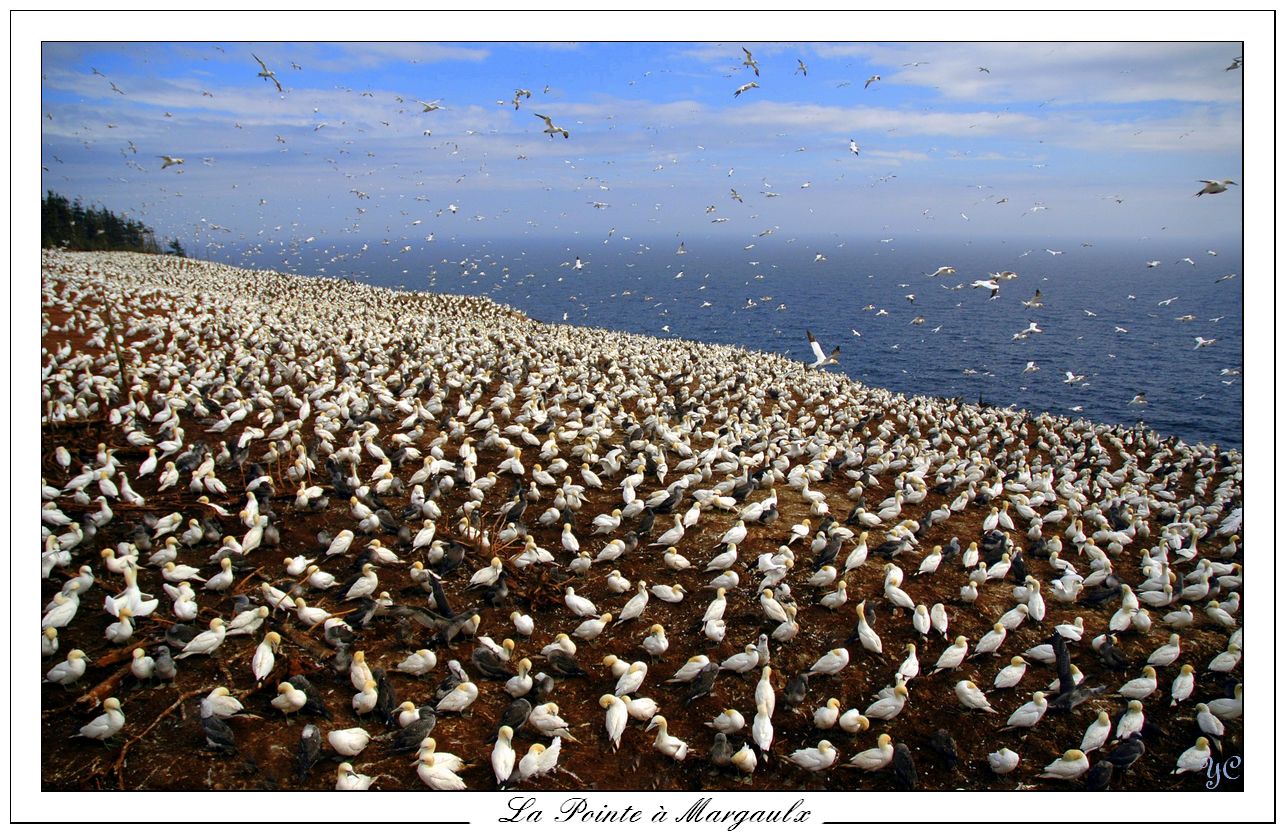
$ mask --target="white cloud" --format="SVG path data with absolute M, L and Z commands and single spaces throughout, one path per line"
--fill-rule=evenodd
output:
M 815 48 L 824 57 L 863 57 L 882 77 L 882 84 L 929 87 L 948 100 L 1002 103 L 1048 101 L 1059 106 L 1090 103 L 1195 102 L 1240 102 L 1240 81 L 1223 70 L 1240 51 L 1238 43 L 1104 43 L 948 43 L 824 45 Z

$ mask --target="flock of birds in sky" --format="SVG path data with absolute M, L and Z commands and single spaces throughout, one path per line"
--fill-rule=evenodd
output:
M 500 281 L 519 281 L 537 278 L 533 273 L 520 278 L 510 274 L 509 267 L 483 258 L 441 259 L 441 269 L 459 270 L 461 278 L 467 279 L 471 275 L 481 278 L 488 276 L 488 266 L 500 268 L 500 274 L 494 277 Z M 955 284 L 939 284 L 943 291 L 958 291 L 968 289 L 980 289 L 988 291 L 990 299 L 1000 299 L 1006 283 L 1019 279 L 1018 273 L 1009 269 L 991 271 L 986 277 Z M 761 76 L 760 62 L 749 47 L 742 46 L 739 64 L 735 64 L 735 71 L 752 74 L 755 80 L 749 81 L 735 89 L 734 96 L 738 97 L 751 90 L 758 89 Z M 277 73 L 261 56 L 252 52 L 250 55 L 258 69 L 254 76 L 273 87 L 278 95 L 287 97 L 290 93 L 289 85 L 284 85 Z M 554 117 L 540 113 L 533 113 L 534 117 L 543 121 L 544 126 L 541 132 L 552 139 L 559 136 L 568 140 L 572 134 L 569 128 L 555 123 Z M 524 104 L 529 104 L 533 96 L 532 90 L 516 86 L 511 98 L 495 100 L 497 104 L 517 110 Z M 1232 179 L 1202 180 L 1203 186 L 1194 196 L 1216 195 L 1227 191 L 1230 185 L 1237 185 Z M 911 327 L 922 328 L 925 332 L 938 333 L 943 324 L 935 324 L 922 313 L 906 319 Z M 183 155 L 159 154 L 161 170 L 173 169 L 181 174 L 185 163 Z M 1089 386 L 1090 382 L 1085 373 L 1079 369 L 1063 369 L 1064 382 L 1069 385 Z M 353 263 L 366 253 L 369 247 L 365 243 L 359 250 L 335 254 L 330 260 L 333 264 Z M 1029 319 L 1026 327 L 1012 334 L 1012 341 L 1024 340 L 1043 332 L 1038 321 Z M 1036 289 L 1029 298 L 1021 302 L 1025 312 L 1034 318 L 1037 310 L 1044 306 L 1040 290 Z M 392 234 L 382 239 L 385 246 L 400 245 L 399 255 L 412 251 L 415 242 L 404 233 L 399 243 Z M 355 209 L 358 219 L 369 209 L 361 203 L 371 200 L 370 194 L 355 186 L 349 192 L 357 196 Z M 1194 349 L 1206 348 L 1216 344 L 1219 338 L 1203 333 L 1195 333 L 1191 336 Z M 414 99 L 414 103 L 421 106 L 421 115 L 446 109 L 440 98 L 429 101 Z M 578 255 L 564 263 L 572 275 L 581 274 L 589 263 L 588 259 Z M 1222 368 L 1220 381 L 1227 385 L 1235 384 L 1240 376 L 1240 367 Z M 887 309 L 869 304 L 862 308 L 862 313 L 877 317 L 895 315 Z M 230 233 L 230 229 L 225 225 L 209 223 L 208 230 L 213 236 L 216 248 L 222 248 L 217 232 Z M 292 242 L 286 247 L 297 254 L 300 248 L 317 240 L 316 234 Z M 927 275 L 931 278 L 949 277 L 957 272 L 954 267 L 944 266 Z M 1020 372 L 1024 375 L 1039 373 L 1043 369 L 1036 360 L 1029 360 Z M 606 178 L 587 176 L 583 187 L 591 188 L 596 182 L 599 188 L 608 189 Z M 436 216 L 457 214 L 461 209 L 453 200 L 445 207 L 436 210 Z M 1146 393 L 1141 391 L 1135 394 L 1128 404 L 1132 406 L 1143 406 L 1147 404 Z M 1194 311 L 1176 317 L 1177 321 L 1196 325 L 1198 318 Z M 706 214 L 717 214 L 711 222 L 726 222 L 729 218 L 718 215 L 717 203 L 706 208 Z M 774 229 L 770 227 L 755 235 L 751 243 L 744 248 L 748 251 L 754 248 L 755 241 L 773 233 Z M 880 74 L 871 74 L 862 87 L 868 90 L 883 80 Z M 112 90 L 122 95 L 127 94 L 96 68 L 91 68 L 92 73 L 109 81 Z M 794 75 L 808 77 L 808 68 L 802 59 L 798 59 Z M 914 306 L 917 294 L 908 283 L 898 286 L 913 290 L 904 294 L 904 299 Z M 594 209 L 605 210 L 610 208 L 610 203 L 600 199 L 587 201 Z M 861 149 L 856 139 L 849 139 L 848 150 L 855 156 L 860 155 Z M 1114 325 L 1113 335 L 1121 335 L 1130 332 L 1126 322 Z M 993 373 L 987 370 L 979 371 L 972 367 L 964 367 L 961 372 L 967 376 Z M 1039 202 L 1023 212 L 1024 215 L 1047 210 L 1047 206 Z M 251 255 L 263 252 L 263 243 L 252 243 L 246 254 Z M 730 191 L 730 200 L 744 204 L 743 197 L 734 186 Z M 397 95 L 398 113 L 405 112 L 408 97 Z M 779 196 L 765 180 L 764 199 Z M 1229 71 L 1243 68 L 1239 55 L 1225 70 Z M 129 144 L 129 153 L 122 151 L 127 160 L 138 151 L 132 140 Z M 424 222 L 424 217 L 409 221 L 408 229 L 418 227 Z M 1218 283 L 1236 278 L 1236 274 L 1225 274 L 1214 280 Z M 861 325 L 851 327 L 851 334 L 855 339 L 861 336 Z M 818 251 L 814 257 L 814 263 L 826 261 L 826 255 Z M 752 297 L 746 300 L 746 309 L 758 306 L 758 302 Z M 1046 252 L 1052 257 L 1063 255 L 1063 251 L 1046 248 Z M 1196 268 L 1198 262 L 1189 257 L 1179 260 Z M 1124 198 L 1119 195 L 1108 195 L 1104 198 L 1120 203 Z M 460 144 L 452 142 L 452 156 L 460 154 Z M 436 235 L 431 232 L 423 236 L 425 243 L 431 243 Z M 988 75 L 992 74 L 989 67 L 979 66 L 976 71 Z M 1084 314 L 1092 319 L 1098 315 L 1093 309 L 1085 309 Z M 304 67 L 292 62 L 291 72 L 302 72 Z M 324 122 L 316 125 L 315 130 L 334 129 Z M 916 61 L 905 65 L 912 69 L 928 62 Z M 672 333 L 668 323 L 659 327 L 662 333 Z M 438 269 L 434 267 L 429 277 L 431 287 Z M 1176 299 L 1172 298 L 1160 302 L 1157 306 L 1167 306 Z M 991 200 L 997 204 L 1007 203 L 1008 197 Z M 1160 260 L 1146 263 L 1149 268 L 1160 266 Z M 1217 324 L 1222 317 L 1208 319 L 1207 324 Z M 574 293 L 568 300 L 572 305 L 579 302 Z M 889 349 L 896 350 L 899 346 L 897 337 Z M 286 143 L 285 137 L 276 136 L 277 143 Z M 214 159 L 206 157 L 203 162 L 213 165 Z M 202 90 L 202 96 L 214 96 L 207 90 Z M 269 203 L 265 197 L 259 200 L 261 206 Z M 750 263 L 757 268 L 761 264 L 757 259 Z M 344 145 L 352 144 L 354 139 L 345 139 Z M 608 234 L 609 239 L 616 233 L 614 227 Z M 432 135 L 432 129 L 425 129 L 424 135 Z M 678 252 L 682 256 L 684 247 L 681 242 Z M 780 303 L 776 309 L 785 309 L 785 303 Z M 348 148 L 342 147 L 340 153 L 349 153 Z M 811 182 L 804 182 L 801 188 L 811 186 Z M 360 95 L 374 96 L 369 90 Z M 707 301 L 700 306 L 709 307 L 712 303 Z M 328 158 L 327 162 L 336 163 L 336 159 Z M 550 89 L 547 85 L 543 91 L 548 94 Z M 1077 405 L 1072 409 L 1080 410 L 1083 406 Z M 681 269 L 675 278 L 684 275 Z M 485 172 L 485 160 L 480 170 Z M 409 211 L 404 209 L 402 213 L 409 216 Z M 627 242 L 631 236 L 622 235 Z M 274 231 L 280 231 L 282 227 L 278 225 Z M 215 46 L 216 50 L 223 51 L 222 47 Z M 395 255 L 391 263 L 399 260 Z M 417 200 L 429 198 L 416 196 Z M 483 219 L 480 214 L 473 219 Z M 1214 256 L 1214 249 L 1207 253 Z M 1135 296 L 1130 294 L 1129 299 L 1134 300 Z M 931 210 L 925 209 L 926 216 Z M 729 169 L 729 177 L 734 170 Z M 1018 384 L 1026 384 L 1019 379 Z M 345 176 L 356 176 L 350 173 Z
M 895 394 L 825 372 L 837 359 L 808 332 L 814 363 L 727 347 L 534 322 L 486 299 L 414 293 L 167 258 L 48 250 L 42 260 L 42 653 L 47 705 L 71 706 L 56 687 L 81 691 L 72 713 L 102 704 L 66 751 L 44 739 L 46 768 L 102 744 L 123 744 L 117 763 L 124 786 L 129 745 L 184 732 L 217 757 L 252 757 L 265 724 L 290 726 L 299 785 L 329 755 L 337 790 L 409 785 L 409 773 L 432 790 L 552 783 L 641 746 L 643 769 L 718 773 L 758 788 L 884 772 L 895 786 L 915 788 L 925 772 L 980 772 L 1004 787 L 1055 779 L 1102 790 L 1156 761 L 1155 744 L 1182 750 L 1163 771 L 1198 775 L 1241 734 L 1242 463 L 1239 453 L 1166 440 L 1144 430 Z M 142 727 L 129 705 L 168 685 L 201 702 L 196 733 L 165 715 Z

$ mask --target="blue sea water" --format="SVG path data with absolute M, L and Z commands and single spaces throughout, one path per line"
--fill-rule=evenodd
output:
M 521 310 L 535 319 L 701 341 L 730 343 L 813 362 L 805 331 L 810 329 L 826 351 L 840 347 L 838 370 L 872 387 L 1086 417 L 1104 423 L 1144 423 L 1164 435 L 1240 448 L 1243 441 L 1243 390 L 1240 372 L 1243 353 L 1242 261 L 1239 242 L 1188 244 L 1147 240 L 1064 244 L 1050 254 L 1044 242 L 898 241 L 783 240 L 769 236 L 747 240 L 713 239 L 678 241 L 613 236 L 569 244 L 532 240 L 423 242 L 401 252 L 403 242 L 321 243 L 288 253 L 222 256 L 229 263 L 423 290 L 482 295 Z M 1019 277 L 1002 283 L 997 298 L 969 284 L 1006 269 Z M 932 279 L 925 275 L 949 264 L 956 274 Z M 1013 339 L 1034 321 L 1041 332 Z M 1039 289 L 1043 307 L 1025 307 Z M 1195 337 L 1216 341 L 1198 350 Z M 1066 384 L 1068 370 L 1085 380 Z M 1130 403 L 1141 392 L 1147 404 Z M 1031 360 L 1040 370 L 1023 372 Z

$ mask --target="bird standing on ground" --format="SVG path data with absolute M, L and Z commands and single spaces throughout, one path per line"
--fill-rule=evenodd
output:
M 103 703 L 105 713 L 97 717 L 87 724 L 81 727 L 78 733 L 79 736 L 105 741 L 118 733 L 125 723 L 125 719 L 119 700 L 114 697 L 109 697 Z

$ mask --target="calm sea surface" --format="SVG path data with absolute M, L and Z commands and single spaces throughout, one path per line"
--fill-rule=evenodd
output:
M 522 310 L 534 319 L 710 342 L 732 343 L 812 362 L 804 330 L 811 330 L 827 352 L 840 346 L 838 370 L 870 386 L 1087 417 L 1100 422 L 1133 424 L 1141 419 L 1162 434 L 1241 448 L 1243 440 L 1243 393 L 1240 373 L 1243 349 L 1242 266 L 1238 242 L 1186 246 L 1150 241 L 1063 245 L 1052 255 L 1044 246 L 995 242 L 851 242 L 762 239 L 685 241 L 685 254 L 678 254 L 679 239 L 648 242 L 613 235 L 609 239 L 555 244 L 536 241 L 378 241 L 310 244 L 290 253 L 213 256 L 238 265 L 347 278 L 383 286 L 482 295 Z M 1018 273 L 994 298 L 969 284 L 1006 269 Z M 940 266 L 955 266 L 955 275 L 926 278 Z M 1042 307 L 1025 307 L 1039 289 Z M 1034 321 L 1039 331 L 1014 339 Z M 1064 383 L 1067 370 L 1085 380 Z M 1196 336 L 1215 343 L 1197 349 Z M 1147 404 L 1130 403 L 1141 392 Z

